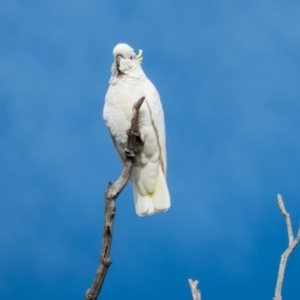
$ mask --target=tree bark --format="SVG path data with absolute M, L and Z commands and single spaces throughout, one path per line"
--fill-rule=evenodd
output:
M 196 280 L 194 281 L 190 279 L 188 281 L 190 286 L 193 300 L 201 300 L 201 294 L 200 290 L 198 290 L 197 286 L 199 282 Z
M 114 218 L 116 209 L 115 202 L 118 196 L 122 191 L 126 185 L 132 172 L 135 160 L 137 138 L 139 137 L 138 120 L 139 110 L 145 98 L 141 97 L 133 106 L 133 115 L 130 129 L 126 131 L 128 136 L 127 147 L 124 152 L 126 156 L 126 159 L 122 173 L 115 183 L 110 183 L 105 194 L 105 207 L 104 226 L 101 250 L 100 260 L 92 286 L 86 291 L 85 300 L 95 300 L 97 299 L 102 287 L 109 267 L 111 263 L 110 255 L 113 233 Z
M 275 291 L 275 295 L 272 300 L 282 300 L 282 298 L 281 294 L 284 276 L 286 265 L 289 257 L 299 242 L 300 238 L 300 224 L 299 224 L 296 238 L 294 238 L 290 216 L 287 212 L 285 208 L 283 200 L 281 194 L 277 195 L 278 201 L 278 205 L 285 219 L 287 228 L 288 238 L 289 243 L 287 248 L 281 256 L 276 286 Z

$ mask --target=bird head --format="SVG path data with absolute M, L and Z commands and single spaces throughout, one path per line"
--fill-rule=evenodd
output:
M 121 44 L 116 45 L 114 49 L 113 50 L 114 62 L 112 68 L 112 73 L 115 75 L 123 74 L 127 74 L 130 72 L 134 71 L 141 70 L 141 66 L 140 65 L 142 62 L 142 50 L 139 50 L 139 54 L 137 55 L 135 54 L 134 49 L 133 49 L 128 45 L 124 43 L 119 43 Z

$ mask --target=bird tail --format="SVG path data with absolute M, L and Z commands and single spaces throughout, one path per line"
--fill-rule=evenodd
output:
M 167 185 L 165 176 L 162 170 L 161 166 L 159 166 L 155 191 L 151 194 L 149 193 L 143 196 L 139 191 L 138 187 L 133 181 L 133 190 L 134 198 L 136 213 L 140 216 L 145 216 L 154 214 L 164 212 L 169 209 L 170 205 L 170 197 Z

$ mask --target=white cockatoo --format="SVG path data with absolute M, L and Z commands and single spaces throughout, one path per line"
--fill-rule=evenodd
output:
M 140 143 L 137 147 L 136 161 L 130 179 L 133 186 L 133 190 L 136 213 L 140 216 L 144 216 L 166 211 L 170 206 L 170 198 L 168 188 L 166 182 L 166 172 L 167 166 L 166 155 L 164 115 L 159 95 L 156 89 L 152 83 L 146 76 L 141 67 L 142 55 L 142 51 L 137 55 L 129 45 L 122 43 L 116 46 L 113 50 L 114 61 L 111 70 L 111 77 L 109 81 L 109 87 L 105 99 L 105 103 L 103 113 L 103 117 L 109 130 L 118 153 L 123 163 L 125 162 L 126 158 L 124 151 L 127 145 L 127 137 L 126 130 L 130 128 L 132 116 L 132 110 L 134 103 L 144 96 L 145 99 L 139 111 L 138 126 L 140 134 Z

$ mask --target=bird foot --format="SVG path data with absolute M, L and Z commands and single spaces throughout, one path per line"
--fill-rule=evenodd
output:
M 138 137 L 140 136 L 140 133 L 139 132 L 135 132 L 130 130 L 126 130 L 126 134 L 129 136 L 133 136 Z
M 127 148 L 125 148 L 124 151 L 124 153 L 127 158 L 131 158 L 135 157 L 135 156 L 134 152 L 130 150 Z

